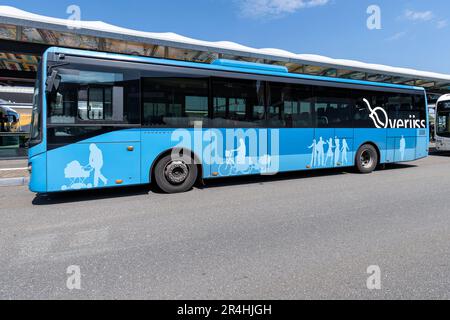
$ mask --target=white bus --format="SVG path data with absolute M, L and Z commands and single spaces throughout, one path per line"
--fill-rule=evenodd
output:
M 450 94 L 447 94 L 440 97 L 436 103 L 436 120 L 435 129 L 436 151 L 450 151 Z

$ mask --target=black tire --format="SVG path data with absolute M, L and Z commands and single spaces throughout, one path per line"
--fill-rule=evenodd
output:
M 181 155 L 175 156 L 169 154 L 158 161 L 154 169 L 154 177 L 157 185 L 163 192 L 170 193 L 178 193 L 185 192 L 191 189 L 197 180 L 198 172 L 197 166 L 191 157 Z
M 356 154 L 356 168 L 358 172 L 365 174 L 372 173 L 376 168 L 378 164 L 379 159 L 378 158 L 378 154 L 376 149 L 373 145 L 369 144 L 365 144 L 359 148 Z

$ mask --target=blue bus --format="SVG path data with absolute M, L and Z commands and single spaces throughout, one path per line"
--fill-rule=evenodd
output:
M 29 155 L 30 191 L 38 193 L 45 193 L 154 183 L 166 193 L 185 192 L 202 180 L 222 177 L 345 167 L 355 167 L 360 173 L 369 173 L 382 164 L 416 160 L 427 156 L 429 137 L 426 91 L 419 87 L 289 73 L 283 66 L 218 59 L 209 64 L 179 61 L 61 48 L 50 48 L 43 55 L 35 90 Z

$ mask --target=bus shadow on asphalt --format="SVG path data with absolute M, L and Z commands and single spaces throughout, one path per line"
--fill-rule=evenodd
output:
M 42 195 L 38 195 L 33 199 L 32 204 L 41 206 L 44 205 L 51 205 L 75 202 L 79 202 L 126 197 L 147 195 L 152 194 L 165 194 L 153 185 L 140 185 L 138 186 L 129 186 L 113 188 L 109 188 L 94 190 L 86 190 L 72 191 L 60 193 L 53 193 Z M 280 173 L 273 175 L 261 175 L 241 176 L 222 178 L 211 179 L 206 181 L 205 184 L 198 184 L 194 189 L 201 190 L 205 190 L 223 187 L 241 185 L 263 184 L 278 181 L 312 179 L 320 177 L 353 174 L 358 174 L 351 168 L 344 170 L 340 167 L 335 169 L 326 169 L 311 171 L 303 171 Z M 401 164 L 388 164 L 382 169 L 377 169 L 377 171 L 381 171 L 405 169 L 416 167 L 416 165 L 403 163 Z
M 147 195 L 150 193 L 162 193 L 151 185 L 139 185 L 137 186 L 129 186 L 109 188 L 94 190 L 94 189 L 63 192 L 59 193 L 53 193 L 38 195 L 32 200 L 32 204 L 41 206 L 44 205 L 50 205 L 77 202 L 117 198 L 136 196 Z
M 430 156 L 435 157 L 450 157 L 450 152 L 439 152 L 435 151 L 437 152 L 430 153 Z

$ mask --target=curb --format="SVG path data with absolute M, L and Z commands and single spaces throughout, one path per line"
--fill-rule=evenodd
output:
M 29 183 L 29 178 L 27 177 L 21 177 L 19 178 L 4 178 L 0 179 L 0 187 L 17 186 L 23 186 Z

